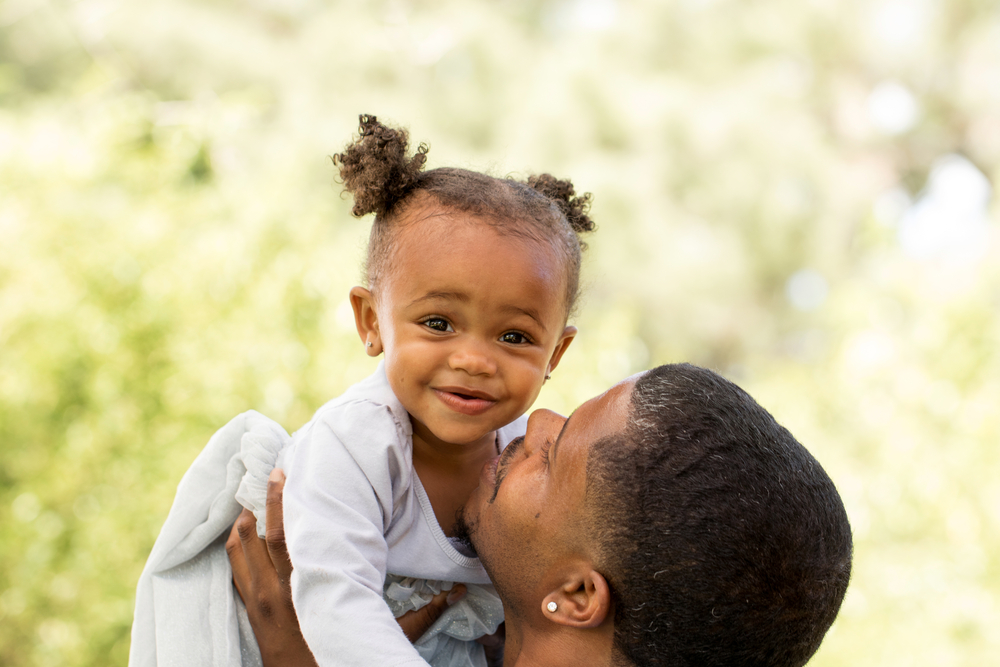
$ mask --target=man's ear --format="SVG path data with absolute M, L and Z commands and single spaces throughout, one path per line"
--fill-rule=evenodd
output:
M 372 293 L 367 289 L 356 285 L 350 291 L 349 296 L 354 313 L 357 330 L 362 342 L 366 347 L 366 354 L 373 357 L 382 353 L 383 349 L 379 331 L 379 326 Z
M 580 628 L 596 628 L 609 619 L 613 622 L 612 605 L 610 589 L 603 575 L 595 570 L 583 566 L 567 578 L 560 587 L 552 591 L 542 600 L 542 612 L 545 617 L 561 625 Z
M 566 326 L 561 337 L 556 345 L 547 367 L 546 375 L 550 375 L 558 365 L 563 355 L 577 334 L 577 328 L 572 326 Z

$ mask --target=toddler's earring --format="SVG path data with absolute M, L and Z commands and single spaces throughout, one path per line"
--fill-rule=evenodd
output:
M 370 341 L 367 341 L 366 344 L 366 348 L 371 348 L 373 345 L 374 344 Z
M 547 610 L 551 613 L 553 613 L 557 611 L 558 607 L 557 603 L 555 601 L 551 601 L 546 605 Z
M 545 380 L 547 380 L 551 379 L 551 375 L 547 373 L 546 374 L 544 377 Z

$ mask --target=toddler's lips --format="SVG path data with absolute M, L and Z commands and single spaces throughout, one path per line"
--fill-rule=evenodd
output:
M 443 403 L 451 409 L 462 414 L 473 416 L 479 415 L 485 412 L 495 405 L 498 401 L 479 395 L 474 395 L 459 388 L 451 388 L 439 389 L 435 388 L 434 392 Z

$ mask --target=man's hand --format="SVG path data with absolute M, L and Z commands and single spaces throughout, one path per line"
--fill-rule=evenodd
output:
M 264 667 L 315 667 L 316 663 L 301 633 L 291 597 L 290 578 L 292 567 L 285 544 L 283 528 L 282 495 L 285 478 L 283 471 L 275 469 L 269 477 L 266 506 L 266 537 L 264 541 L 257 537 L 255 516 L 245 508 L 234 525 L 226 544 L 236 588 L 247 608 L 248 616 L 260 649 Z
M 505 623 L 501 622 L 498 627 L 496 632 L 491 635 L 485 635 L 475 640 L 484 646 L 487 663 L 488 667 L 502 667 L 504 660 L 505 636 Z

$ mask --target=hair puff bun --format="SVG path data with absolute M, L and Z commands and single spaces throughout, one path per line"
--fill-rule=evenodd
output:
M 597 227 L 588 215 L 591 203 L 591 194 L 587 193 L 577 196 L 572 181 L 559 179 L 549 174 L 531 175 L 527 180 L 527 185 L 552 200 L 559 208 L 575 232 L 580 233 L 593 231 Z
M 353 215 L 359 217 L 374 212 L 378 218 L 385 216 L 413 187 L 426 161 L 428 147 L 421 142 L 413 156 L 407 156 L 409 133 L 404 129 L 392 128 L 380 123 L 374 115 L 362 114 L 360 120 L 359 137 L 342 152 L 333 156 L 333 163 L 338 166 L 345 188 L 354 198 Z

